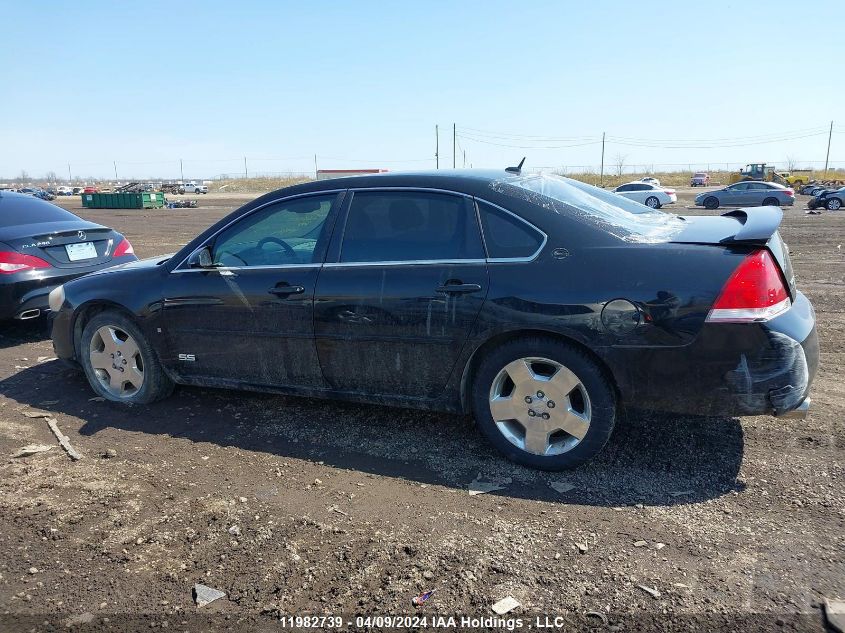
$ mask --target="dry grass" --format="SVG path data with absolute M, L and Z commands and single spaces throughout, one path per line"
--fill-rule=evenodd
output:
M 299 177 L 260 178 L 244 178 L 215 180 L 209 186 L 209 192 L 268 192 L 300 183 L 309 181 L 314 179 L 304 176 Z

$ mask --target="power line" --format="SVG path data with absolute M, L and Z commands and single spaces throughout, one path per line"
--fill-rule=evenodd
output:
M 592 141 L 572 144 L 556 145 L 551 146 L 527 145 L 507 144 L 481 139 L 459 134 L 457 138 L 462 138 L 469 141 L 502 147 L 522 149 L 532 149 L 536 150 L 543 149 L 559 149 L 575 147 L 581 147 L 601 143 L 601 138 Z

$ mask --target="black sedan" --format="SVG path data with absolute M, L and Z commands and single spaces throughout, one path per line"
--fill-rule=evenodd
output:
M 554 470 L 574 466 L 596 455 L 610 437 L 620 406 L 694 414 L 806 416 L 809 392 L 819 359 L 813 307 L 796 287 L 788 252 L 777 231 L 783 212 L 772 207 L 735 210 L 720 217 L 682 217 L 649 209 L 609 192 L 567 179 L 511 171 L 390 174 L 305 183 L 271 193 L 247 204 L 199 235 L 177 254 L 88 275 L 52 292 L 54 349 L 59 357 L 78 361 L 97 395 L 116 401 L 145 404 L 169 395 L 175 384 L 228 387 L 472 413 L 482 432 L 510 459 L 535 467 Z
M 810 209 L 825 208 L 832 211 L 839 211 L 845 204 L 845 186 L 837 189 L 826 189 L 821 191 L 808 201 L 808 206 Z
M 32 196 L 2 191 L 0 195 L 0 320 L 36 318 L 48 310 L 48 294 L 53 288 L 79 276 L 117 264 L 136 260 L 131 244 L 120 234 L 109 228 L 84 220 L 57 206 Z

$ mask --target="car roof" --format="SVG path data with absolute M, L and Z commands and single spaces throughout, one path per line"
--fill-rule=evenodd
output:
M 296 193 L 314 192 L 353 188 L 414 187 L 441 189 L 471 194 L 489 190 L 491 183 L 505 183 L 509 180 L 516 180 L 526 175 L 502 170 L 476 169 L 449 169 L 406 172 L 392 172 L 351 176 L 306 182 L 285 188 L 285 192 Z

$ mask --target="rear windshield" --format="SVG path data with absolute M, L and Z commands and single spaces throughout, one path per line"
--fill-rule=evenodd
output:
M 18 225 L 50 222 L 80 220 L 76 216 L 51 203 L 21 194 L 14 194 L 0 193 L 0 228 Z
M 500 193 L 524 200 L 558 213 L 576 216 L 582 219 L 599 225 L 609 233 L 623 240 L 637 242 L 666 242 L 683 229 L 683 221 L 678 216 L 655 210 L 612 192 L 572 179 L 544 174 L 538 174 L 491 182 L 491 187 Z

